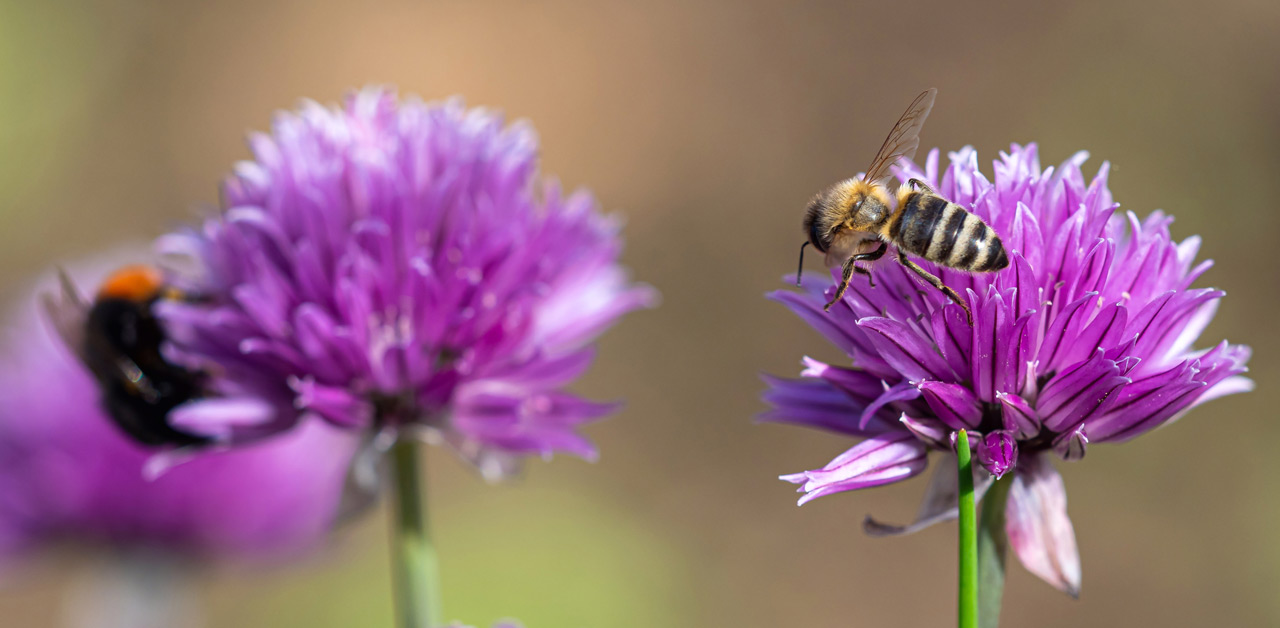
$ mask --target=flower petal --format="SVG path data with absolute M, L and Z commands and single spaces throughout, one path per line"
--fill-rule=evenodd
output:
M 970 302 L 977 301 L 978 305 L 974 309 L 974 325 L 971 332 L 972 340 L 971 367 L 970 372 L 976 397 L 980 400 L 989 402 L 994 400 L 994 394 L 998 389 L 1012 387 L 1012 383 L 1006 384 L 997 380 L 997 375 L 1006 373 L 1007 369 L 1001 368 L 1003 362 L 1007 362 L 1010 353 L 1017 354 L 1017 350 L 1010 346 L 1015 338 L 1002 337 L 1008 334 L 1006 327 L 1006 305 L 1003 298 L 993 287 L 981 299 L 970 295 Z
M 936 416 L 940 420 L 952 429 L 972 429 L 977 427 L 982 417 L 982 409 L 978 400 L 968 388 L 954 383 L 927 380 L 918 383 L 917 387 Z
M 291 378 L 288 383 L 296 393 L 295 406 L 300 409 L 311 411 L 338 426 L 354 428 L 365 428 L 372 425 L 373 417 L 373 406 L 365 400 L 354 395 L 344 387 L 326 386 L 318 383 L 311 377 L 304 378 Z
M 867 335 L 883 359 L 896 369 L 906 379 L 919 381 L 927 379 L 942 380 L 954 380 L 955 375 L 931 342 L 914 329 L 899 321 L 881 317 L 865 317 L 857 321 L 857 327 L 871 331 Z
M 1078 461 L 1084 457 L 1089 439 L 1086 433 L 1086 427 L 1082 426 L 1071 432 L 1062 434 L 1053 441 L 1053 450 L 1065 461 Z
M 592 461 L 596 456 L 595 446 L 575 431 L 576 426 L 598 419 L 615 410 L 619 404 L 591 402 L 563 392 L 547 392 L 530 395 L 511 395 L 479 390 L 464 385 L 459 391 L 449 422 L 450 426 L 468 440 L 474 441 L 483 447 L 509 452 L 548 456 L 557 452 L 564 452 Z
M 1142 310 L 1126 332 L 1139 334 L 1139 340 L 1135 348 L 1138 355 L 1145 355 L 1154 357 L 1138 367 L 1138 371 L 1157 369 L 1168 362 L 1166 357 L 1171 346 L 1183 341 L 1179 334 L 1189 321 L 1195 319 L 1197 313 L 1205 306 L 1222 297 L 1225 293 L 1218 290 L 1202 289 L 1173 293 Z M 1173 356 L 1176 360 L 1182 356 Z
M 869 436 L 897 429 L 897 424 L 876 413 L 863 425 L 859 420 L 867 406 L 824 379 L 803 378 L 799 379 L 786 379 L 765 375 L 761 377 L 769 386 L 763 396 L 764 401 L 775 407 L 760 415 L 759 420 L 766 422 L 786 423 L 815 428 L 856 436 Z
M 1153 428 L 1161 417 L 1166 418 L 1192 402 L 1194 393 L 1204 389 L 1205 383 L 1197 380 L 1198 360 L 1188 360 L 1163 372 L 1152 374 L 1134 381 L 1119 391 L 1114 404 L 1110 405 L 1107 412 L 1086 421 L 1095 439 L 1101 442 L 1119 438 L 1124 439 Z
M 1041 428 L 1039 418 L 1035 411 L 1021 396 L 1003 392 L 997 394 L 997 400 L 1001 403 L 1002 413 L 1002 421 L 1004 429 L 1010 431 L 1017 439 L 1030 439 L 1039 434 Z
M 772 299 L 786 306 L 844 353 L 854 358 L 855 365 L 882 377 L 894 377 L 896 372 L 884 360 L 879 357 L 867 334 L 854 325 L 840 324 L 850 316 L 845 312 L 836 312 L 828 313 L 823 311 L 820 295 L 816 300 L 813 296 L 786 291 L 776 291 L 767 295 Z
M 1069 344 L 1065 346 L 1062 354 L 1062 364 L 1073 364 L 1087 359 L 1098 349 L 1114 346 L 1126 328 L 1127 309 L 1119 304 L 1113 304 L 1101 308 L 1091 322 L 1077 334 L 1073 335 Z
M 888 388 L 878 397 L 865 408 L 859 420 L 859 429 L 865 429 L 875 419 L 882 408 L 891 407 L 895 404 L 916 399 L 920 396 L 920 392 L 910 382 L 902 382 L 894 386 Z
M 1006 511 L 1006 530 L 1010 544 L 1026 569 L 1056 588 L 1074 597 L 1078 597 L 1081 585 L 1081 566 L 1073 529 L 1067 514 L 1066 492 L 1061 477 L 1044 457 L 1038 455 L 1023 458 L 1017 469 L 1010 491 Z
M 930 418 L 916 418 L 903 413 L 900 419 L 901 423 L 919 439 L 938 449 L 947 449 L 949 441 L 951 429 L 941 421 Z
M 937 523 L 958 518 L 958 464 L 954 454 L 944 455 L 936 467 L 914 521 L 905 525 L 881 522 L 869 515 L 865 519 L 863 525 L 864 532 L 872 537 L 906 535 L 922 530 Z M 973 467 L 974 473 L 975 500 L 980 501 L 995 479 L 980 467 Z
M 1091 438 L 1098 441 L 1124 441 L 1176 419 L 1189 409 L 1209 398 L 1250 389 L 1253 383 L 1244 378 L 1234 379 L 1245 370 L 1244 363 L 1249 354 L 1248 348 L 1223 343 L 1198 358 L 1187 360 L 1163 372 L 1146 376 L 1125 387 L 1117 397 L 1117 403 L 1108 406 L 1103 414 L 1088 421 Z M 1217 387 L 1230 381 L 1226 388 L 1216 391 Z
M 1045 370 L 1052 370 L 1075 363 L 1062 361 L 1062 357 L 1072 345 L 1090 311 L 1089 304 L 1097 301 L 1097 293 L 1089 293 L 1069 303 L 1053 317 L 1044 338 L 1037 358 Z
M 1098 349 L 1089 361 L 1077 364 L 1050 380 L 1044 387 L 1036 405 L 1037 413 L 1043 417 L 1044 426 L 1056 432 L 1071 431 L 1087 417 L 1099 412 L 1118 389 L 1132 380 L 1120 374 L 1120 368 L 1117 362 L 1105 359 L 1103 350 Z
M 918 474 L 926 468 L 928 448 L 910 432 L 903 430 L 872 437 L 856 445 L 833 460 L 821 469 L 782 476 L 783 480 L 803 485 L 800 490 L 807 493 L 798 500 L 800 505 L 822 496 L 844 491 L 861 489 L 900 481 Z
M 1249 392 L 1256 388 L 1255 382 L 1246 377 L 1234 376 L 1223 380 L 1199 396 L 1192 406 L 1198 405 L 1207 401 L 1234 394 Z
M 240 428 L 252 428 L 269 424 L 276 416 L 275 408 L 264 400 L 254 397 L 218 397 L 193 401 L 177 406 L 168 414 L 170 425 L 186 433 L 210 437 L 216 440 L 227 440 Z
M 930 316 L 933 337 L 939 348 L 940 353 L 954 372 L 961 373 L 968 371 L 969 355 L 972 339 L 963 311 L 958 307 L 946 307 L 935 309 Z
M 1017 288 L 1013 301 L 1015 319 L 1020 318 L 1030 312 L 1040 308 L 1043 298 L 1041 294 L 1043 290 L 1039 285 L 1034 271 L 1028 261 L 1019 253 L 1015 253 L 1011 256 L 1012 276 L 1012 284 Z

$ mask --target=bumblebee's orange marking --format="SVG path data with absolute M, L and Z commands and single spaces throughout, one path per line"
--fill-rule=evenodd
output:
M 149 301 L 158 295 L 162 287 L 163 280 L 159 271 L 151 266 L 143 265 L 132 265 L 121 268 L 109 276 L 103 283 L 98 292 L 98 298 L 113 298 L 139 302 Z

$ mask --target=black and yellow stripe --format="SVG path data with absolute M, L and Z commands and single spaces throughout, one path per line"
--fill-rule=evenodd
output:
M 889 237 L 901 249 L 908 253 L 947 267 L 974 272 L 991 272 L 1007 267 L 1009 261 L 999 236 L 975 215 L 937 195 L 926 192 L 913 192 L 905 198 L 900 214 L 889 229 Z

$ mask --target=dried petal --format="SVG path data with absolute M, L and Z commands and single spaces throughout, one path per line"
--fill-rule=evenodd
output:
M 1010 544 L 1026 569 L 1056 588 L 1074 597 L 1078 597 L 1081 584 L 1081 568 L 1073 528 L 1067 515 L 1065 487 L 1057 471 L 1041 456 L 1027 456 L 1019 465 L 1010 490 L 1006 511 L 1006 530 Z

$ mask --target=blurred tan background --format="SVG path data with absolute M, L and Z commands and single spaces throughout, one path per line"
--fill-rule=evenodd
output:
M 633 315 L 605 336 L 596 367 L 578 388 L 596 398 L 626 398 L 624 412 L 587 430 L 603 450 L 596 465 L 566 458 L 532 463 L 523 481 L 491 488 L 440 451 L 429 462 L 430 507 L 443 563 L 446 615 L 480 625 L 511 615 L 533 628 L 946 626 L 954 620 L 954 527 L 944 525 L 904 539 L 874 540 L 858 531 L 864 513 L 907 518 L 915 509 L 923 481 L 825 499 L 801 509 L 777 474 L 818 467 L 851 444 L 835 436 L 750 422 L 761 406 L 758 373 L 796 374 L 802 354 L 834 357 L 821 338 L 763 295 L 793 270 L 802 206 L 817 188 L 863 169 L 902 107 L 923 88 L 937 85 L 941 95 L 922 140 L 925 147 L 977 146 L 984 169 L 1008 142 L 1039 141 L 1045 166 L 1084 148 L 1094 154 L 1086 172 L 1111 159 L 1116 200 L 1143 215 L 1159 207 L 1176 214 L 1175 236 L 1204 235 L 1202 255 L 1218 262 L 1202 282 L 1230 293 L 1206 337 L 1252 344 L 1258 392 L 1214 402 L 1175 426 L 1125 445 L 1093 447 L 1084 462 L 1063 466 L 1084 565 L 1083 596 L 1074 602 L 1012 566 L 1004 626 L 1259 626 L 1280 624 L 1280 462 L 1276 416 L 1280 297 L 1280 4 L 1270 0 L 1079 4 L 908 2 L 782 3 L 659 0 L 599 3 L 469 2 L 358 3 L 225 1 L 205 3 L 0 0 L 0 286 L 10 295 L 56 262 L 164 232 L 216 198 L 215 184 L 235 160 L 248 156 L 241 137 L 305 96 L 330 103 L 352 87 L 385 82 L 430 100 L 455 94 L 534 122 L 544 142 L 543 170 L 572 186 L 590 185 L 605 206 L 628 215 L 626 264 L 665 294 L 661 308 Z M 198 598 L 209 626 L 391 626 L 384 518 L 380 513 L 341 533 L 329 550 L 301 564 L 262 571 L 222 566 L 202 576 Z M 68 585 L 87 567 L 81 557 L 67 556 L 0 591 L 0 623 L 10 627 L 55 625 Z

